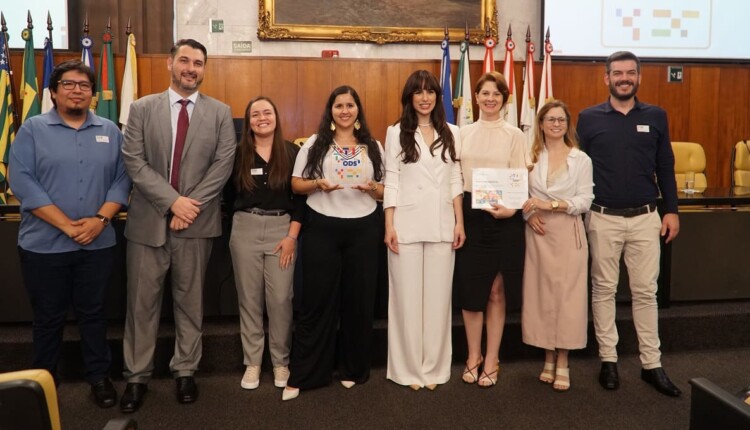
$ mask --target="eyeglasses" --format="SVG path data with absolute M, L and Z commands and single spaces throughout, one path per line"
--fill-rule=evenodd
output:
M 566 124 L 567 122 L 567 118 L 565 117 L 557 117 L 559 118 L 551 117 L 545 117 L 544 120 L 546 123 L 551 124 L 558 123 L 562 124 Z
M 88 81 L 79 81 L 65 80 L 61 80 L 57 82 L 62 86 L 63 89 L 68 90 L 74 90 L 77 84 L 81 91 L 90 91 L 92 88 L 92 83 Z

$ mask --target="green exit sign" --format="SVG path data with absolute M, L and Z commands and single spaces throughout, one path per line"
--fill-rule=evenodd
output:
M 223 33 L 224 31 L 224 21 L 220 19 L 210 19 L 210 25 L 212 34 L 213 33 Z
M 683 66 L 668 66 L 668 82 L 675 83 L 679 83 L 683 82 Z

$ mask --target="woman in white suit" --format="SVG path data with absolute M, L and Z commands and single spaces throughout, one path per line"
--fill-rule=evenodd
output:
M 413 73 L 407 80 L 402 93 L 402 114 L 398 123 L 388 128 L 386 140 L 384 205 L 385 211 L 385 241 L 388 248 L 389 281 L 388 348 L 387 378 L 416 390 L 425 387 L 431 390 L 449 380 L 451 360 L 451 293 L 455 250 L 462 246 L 465 239 L 462 211 L 462 177 L 457 155 L 460 151 L 459 128 L 447 123 L 441 99 L 441 89 L 436 76 L 421 69 Z

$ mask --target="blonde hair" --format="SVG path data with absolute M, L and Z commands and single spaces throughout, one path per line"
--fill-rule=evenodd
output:
M 571 148 L 579 148 L 576 130 L 571 121 L 571 114 L 566 104 L 559 100 L 552 100 L 543 105 L 536 116 L 536 126 L 531 151 L 531 161 L 534 165 L 538 160 L 545 143 L 545 138 L 542 126 L 544 118 L 551 109 L 556 108 L 560 108 L 564 111 L 567 121 L 567 130 L 563 138 L 566 145 Z

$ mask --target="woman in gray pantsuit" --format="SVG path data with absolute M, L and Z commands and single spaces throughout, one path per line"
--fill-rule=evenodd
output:
M 261 96 L 250 101 L 246 109 L 242 135 L 237 151 L 233 184 L 237 193 L 233 203 L 234 213 L 230 245 L 239 304 L 244 363 L 246 370 L 241 381 L 241 388 L 254 389 L 259 386 L 259 377 L 264 348 L 264 300 L 269 320 L 269 344 L 275 387 L 285 387 L 289 376 L 288 369 L 292 319 L 292 289 L 296 244 L 300 229 L 305 197 L 293 195 L 291 188 L 291 173 L 299 147 L 283 139 L 277 109 L 271 100 Z

